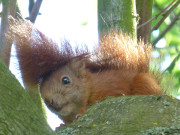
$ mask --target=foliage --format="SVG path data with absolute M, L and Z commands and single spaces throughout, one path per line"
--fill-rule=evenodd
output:
M 180 93 L 180 86 L 179 88 L 180 82 L 180 61 L 179 63 L 180 57 L 180 37 L 179 39 L 180 33 L 180 21 L 178 20 L 172 27 L 164 36 L 164 37 L 160 39 L 155 46 L 155 50 L 158 52 L 160 56 L 159 57 L 161 60 L 160 65 L 162 70 L 163 69 L 165 68 L 164 72 L 165 71 L 166 73 L 170 73 L 174 75 L 175 81 L 175 85 L 173 89 L 179 89 L 179 95 Z M 160 26 L 156 32 L 160 34 L 157 34 L 157 35 L 153 33 L 151 39 L 152 43 L 169 25 L 173 22 L 174 17 L 180 14 L 180 5 L 178 5 L 170 14 Z M 166 0 L 154 0 L 153 13 L 152 17 L 153 16 L 157 15 L 157 14 L 169 5 L 172 1 Z M 152 21 L 152 27 L 162 18 L 160 17 L 159 16 L 156 20 Z M 167 68 L 163 67 L 165 62 L 166 64 L 168 60 L 169 57 L 170 59 L 170 61 L 164 66 L 168 66 L 166 67 Z M 164 40 L 166 42 L 161 42 Z M 171 85 L 170 83 L 169 85 Z

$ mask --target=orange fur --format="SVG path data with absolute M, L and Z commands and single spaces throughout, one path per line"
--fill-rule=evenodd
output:
M 160 90 L 160 86 L 157 83 L 157 82 L 153 76 L 147 73 L 140 73 L 136 75 L 133 79 L 132 86 L 131 85 L 132 89 L 132 95 L 147 95 L 160 94 L 163 92 Z
M 151 46 L 145 45 L 142 41 L 137 42 L 131 39 L 128 35 L 112 33 L 104 36 L 100 41 L 98 46 L 94 50 L 93 52 L 89 52 L 87 49 L 83 50 L 78 49 L 73 51 L 68 41 L 62 42 L 62 49 L 58 48 L 56 43 L 55 43 L 33 27 L 33 25 L 28 22 L 24 22 L 14 21 L 14 23 L 10 25 L 10 30 L 8 36 L 10 40 L 14 40 L 16 43 L 16 48 L 24 83 L 31 86 L 40 83 L 40 90 L 42 97 L 49 108 L 53 111 L 68 124 L 74 120 L 78 114 L 83 114 L 87 107 L 103 99 L 108 96 L 112 96 L 141 95 L 161 94 L 162 93 L 155 77 L 149 73 L 149 65 L 151 53 Z

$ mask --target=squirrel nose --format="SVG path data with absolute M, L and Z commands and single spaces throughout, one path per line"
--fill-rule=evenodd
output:
M 44 99 L 45 103 L 47 106 L 49 108 L 55 111 L 57 111 L 57 108 L 55 102 L 52 100 Z
M 51 109 L 58 112 L 66 105 L 68 104 L 68 102 L 60 104 L 60 105 L 52 99 L 51 101 L 47 99 L 44 100 L 47 106 Z

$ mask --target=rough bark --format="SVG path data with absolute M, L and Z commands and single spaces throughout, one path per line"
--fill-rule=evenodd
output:
M 66 134 L 81 135 L 121 135 L 161 135 L 180 134 L 180 101 L 174 98 L 164 95 L 159 95 L 153 96 L 124 96 L 116 98 L 114 97 L 108 98 L 103 101 L 96 104 L 89 108 L 85 114 L 76 121 L 69 126 L 60 128 L 57 132 L 59 134 L 68 135 Z
M 98 30 L 100 38 L 104 33 L 112 32 L 110 31 L 115 31 L 119 32 L 121 30 L 122 32 L 130 34 L 134 38 L 136 38 L 136 15 L 135 0 L 98 0 Z

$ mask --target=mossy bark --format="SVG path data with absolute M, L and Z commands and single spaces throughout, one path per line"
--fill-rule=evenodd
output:
M 41 108 L 38 108 L 34 102 L 32 100 L 27 92 L 22 88 L 20 84 L 16 79 L 10 72 L 6 66 L 0 61 L 0 134 L 5 135 L 13 134 L 14 135 L 46 135 L 53 134 L 53 133 L 47 123 L 47 122 L 42 113 Z
M 112 32 L 111 31 L 119 32 L 120 30 L 125 33 L 127 33 L 133 37 L 134 38 L 136 38 L 136 9 L 135 0 L 98 0 L 98 30 L 100 38 L 104 33 Z
M 37 84 L 32 87 L 26 87 L 26 85 L 23 81 L 23 85 L 24 84 L 26 88 L 25 89 L 30 96 L 32 100 L 41 111 L 41 112 L 44 116 L 46 119 L 46 115 L 45 106 L 41 97 L 40 91 L 39 88 L 39 84 Z
M 123 96 L 118 98 L 112 97 L 108 98 L 103 101 L 96 104 L 89 108 L 85 114 L 76 121 L 69 126 L 60 128 L 57 132 L 58 134 L 65 135 L 69 134 L 74 135 L 114 135 L 163 135 L 167 135 L 171 134 L 180 133 L 180 101 L 174 98 L 168 96 L 162 95 L 157 95 L 153 96 Z

